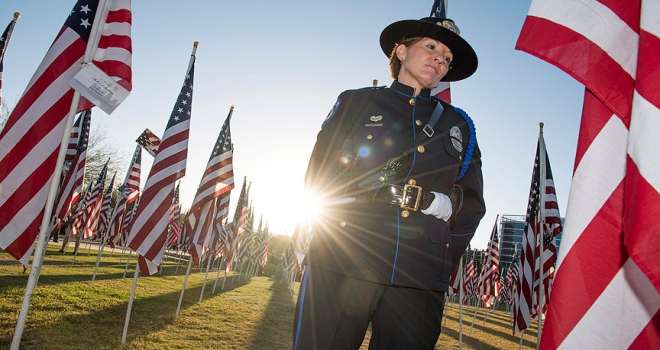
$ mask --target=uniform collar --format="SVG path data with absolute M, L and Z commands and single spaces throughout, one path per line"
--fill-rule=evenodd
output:
M 414 88 L 401 83 L 397 80 L 394 80 L 391 85 L 390 88 L 398 92 L 409 96 L 412 97 L 414 93 Z M 428 98 L 430 98 L 430 94 L 431 90 L 429 89 L 422 89 L 419 94 L 418 96 Z

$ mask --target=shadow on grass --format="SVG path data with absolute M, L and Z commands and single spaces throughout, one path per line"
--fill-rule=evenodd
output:
M 85 313 L 78 313 L 74 315 L 68 315 L 55 320 L 49 320 L 42 315 L 39 320 L 31 321 L 29 315 L 21 343 L 21 348 L 32 349 L 90 349 L 102 347 L 107 348 L 115 348 L 122 347 L 121 338 L 128 306 L 128 300 L 108 307 L 98 307 Z M 144 297 L 136 296 L 133 302 L 129 326 L 127 334 L 127 344 L 133 340 L 143 338 L 152 333 L 157 332 L 175 323 L 176 319 L 175 314 L 181 291 Z M 181 306 L 181 311 L 197 305 L 202 285 L 195 286 L 186 288 Z M 242 287 L 246 283 L 236 282 L 226 284 L 225 288 L 212 295 L 206 295 L 205 299 L 217 298 L 224 293 Z M 148 285 L 151 278 L 160 278 L 159 277 L 142 277 L 138 279 L 137 290 Z M 5 347 L 11 343 L 12 338 L 0 338 L 0 347 Z
M 270 288 L 272 295 L 264 311 L 264 315 L 259 323 L 256 327 L 254 337 L 250 340 L 251 345 L 250 349 L 291 349 L 293 346 L 293 318 L 295 310 L 295 302 L 286 282 L 282 280 L 271 278 L 272 284 Z
M 510 333 L 503 332 L 489 327 L 489 324 L 494 323 L 489 319 L 487 319 L 486 326 L 483 326 L 483 317 L 480 322 L 477 317 L 473 326 L 473 331 L 478 330 L 485 333 L 488 333 L 496 337 L 508 340 L 514 343 L 519 344 L 520 336 L 513 335 Z M 463 317 L 463 343 L 479 349 L 498 349 L 490 345 L 468 336 L 472 317 L 467 318 Z M 458 331 L 445 327 L 443 327 L 442 333 L 458 341 Z M 536 348 L 536 342 L 523 339 L 523 345 Z M 526 333 L 526 337 L 533 336 L 535 337 L 537 333 L 531 326 Z M 447 315 L 447 319 L 458 322 L 458 317 Z M 511 324 L 503 324 L 500 322 L 495 322 L 506 327 L 511 328 Z

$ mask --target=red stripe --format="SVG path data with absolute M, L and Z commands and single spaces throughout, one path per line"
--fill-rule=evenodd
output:
M 660 81 L 660 38 L 657 37 L 643 30 L 640 34 L 640 55 L 637 68 L 637 75 L 638 79 L 635 87 L 638 93 L 655 106 L 660 108 L 660 86 L 658 85 Z
M 106 23 L 132 23 L 132 12 L 128 9 L 117 9 L 119 10 L 109 11 L 107 16 Z
M 660 259 L 658 255 L 658 247 L 660 247 L 660 220 L 656 219 L 660 217 L 660 193 L 648 183 L 632 160 L 628 159 L 627 165 L 625 215 L 625 243 L 631 257 L 660 293 Z
M 580 34 L 546 19 L 528 16 L 523 27 L 518 41 L 516 45 L 516 49 L 532 54 L 558 67 L 592 90 L 605 102 L 608 107 L 619 115 L 627 126 L 629 125 L 632 103 L 632 90 L 635 83 L 634 79 L 623 70 L 620 65 L 598 46 Z
M 18 260 L 22 258 L 25 254 L 31 247 L 35 240 L 40 228 L 41 223 L 41 219 L 43 215 L 43 210 L 41 210 L 32 222 L 26 229 L 24 234 L 21 235 L 9 245 L 5 248 L 5 252 L 6 252 Z M 0 217 L 4 216 L 0 212 Z M 6 222 L 4 219 L 2 222 Z
M 593 141 L 598 135 L 602 129 L 611 118 L 613 113 L 589 90 L 585 88 L 585 93 L 582 114 L 582 118 L 579 131 L 575 164 L 574 173 L 586 152 Z
M 660 325 L 660 311 L 658 311 L 651 320 L 633 342 L 628 349 L 637 350 L 643 350 L 657 348 L 658 344 L 660 344 Z
M 631 1 L 609 0 L 597 0 L 602 4 L 607 7 L 613 12 L 635 32 L 639 32 L 640 8 L 640 1 Z
M 166 215 L 170 207 L 173 195 L 173 188 L 169 195 L 168 194 L 162 202 L 151 205 L 151 201 L 156 197 L 156 193 L 151 194 L 145 193 L 141 198 L 135 218 L 145 215 L 149 215 L 143 226 L 139 228 L 137 232 L 129 244 L 129 247 L 137 251 L 144 242 L 149 236 L 151 231 L 162 217 Z

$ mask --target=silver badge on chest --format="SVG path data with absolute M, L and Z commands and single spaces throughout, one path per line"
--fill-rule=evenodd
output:
M 459 128 L 460 127 L 454 126 L 450 129 L 450 137 L 452 144 L 454 147 L 458 152 L 462 152 L 463 151 L 463 147 L 462 143 L 463 141 L 461 132 Z

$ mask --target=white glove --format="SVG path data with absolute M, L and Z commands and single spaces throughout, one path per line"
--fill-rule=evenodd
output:
M 430 215 L 447 222 L 450 217 L 452 213 L 452 204 L 450 198 L 445 194 L 432 191 L 432 193 L 436 196 L 432 202 L 427 209 L 420 210 L 423 214 Z

